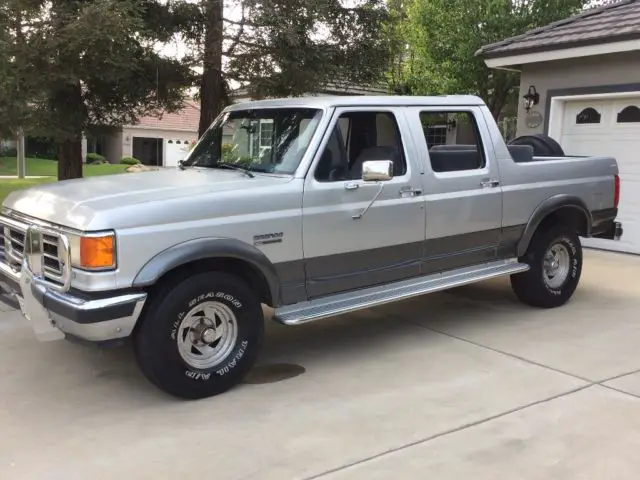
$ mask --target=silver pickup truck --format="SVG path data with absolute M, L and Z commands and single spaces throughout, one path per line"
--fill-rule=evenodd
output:
M 616 219 L 620 186 L 616 159 L 605 157 L 536 156 L 534 151 L 545 138 L 506 145 L 489 111 L 480 99 L 472 96 L 392 97 L 319 97 L 251 102 L 227 107 L 177 169 L 66 181 L 12 193 L 4 202 L 0 222 L 4 229 L 0 281 L 13 292 L 40 340 L 70 338 L 101 344 L 119 343 L 130 336 L 141 371 L 160 389 L 185 399 L 216 395 L 239 383 L 257 359 L 264 332 L 263 304 L 272 307 L 275 321 L 295 325 L 508 274 L 516 296 L 526 304 L 547 309 L 567 303 L 579 283 L 583 259 L 580 237 L 618 238 L 623 232 Z

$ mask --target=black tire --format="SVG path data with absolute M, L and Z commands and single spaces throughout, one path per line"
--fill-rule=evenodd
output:
M 541 157 L 564 157 L 565 153 L 559 143 L 549 136 L 542 134 L 534 134 L 532 135 L 526 135 L 518 137 L 509 142 L 509 145 L 528 145 L 532 147 L 534 152 L 534 156 Z
M 168 284 L 153 294 L 141 324 L 134 335 L 134 348 L 137 361 L 144 375 L 157 387 L 174 396 L 187 399 L 199 399 L 223 393 L 240 382 L 255 363 L 264 336 L 264 321 L 259 297 L 238 277 L 224 272 L 206 272 L 193 275 L 175 284 Z M 229 340 L 223 351 L 230 350 L 216 365 L 206 368 L 197 368 L 187 363 L 181 354 L 178 345 L 180 336 L 184 339 L 196 331 L 182 326 L 197 315 L 186 315 L 201 305 L 212 305 L 211 301 L 225 312 L 231 312 L 235 321 L 235 341 Z M 215 324 L 222 323 L 219 317 L 215 317 Z M 230 333 L 229 338 L 233 339 L 234 335 Z M 233 323 L 230 319 L 225 325 Z
M 554 308 L 563 305 L 571 298 L 577 287 L 580 279 L 583 260 L 582 248 L 578 234 L 565 226 L 555 225 L 547 228 L 542 227 L 534 234 L 526 254 L 519 261 L 529 264 L 531 268 L 527 272 L 511 275 L 511 283 L 513 290 L 520 301 L 531 306 L 543 308 Z M 550 284 L 554 280 L 546 281 L 545 276 L 545 255 L 550 249 L 557 245 L 565 249 L 569 259 L 568 272 L 563 282 L 559 285 Z

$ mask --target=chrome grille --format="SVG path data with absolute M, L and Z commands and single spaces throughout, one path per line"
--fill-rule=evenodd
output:
M 59 281 L 59 279 L 63 274 L 63 270 L 59 256 L 59 237 L 53 236 L 54 235 L 42 234 L 42 252 L 43 260 L 42 258 L 43 272 L 45 277 L 51 274 L 53 281 Z
M 21 265 L 24 256 L 25 234 L 27 226 L 25 224 L 24 226 L 14 223 L 10 225 L 5 224 L 4 226 L 3 245 L 9 261 L 14 264 Z
M 0 218 L 4 234 L 0 246 L 4 252 L 5 261 L 15 267 L 21 267 L 25 254 L 28 256 L 28 261 L 31 272 L 40 277 L 53 287 L 60 290 L 65 290 L 69 288 L 71 273 L 71 264 L 69 255 L 68 240 L 64 235 L 50 228 L 37 225 L 29 225 L 20 220 L 9 217 L 4 216 Z

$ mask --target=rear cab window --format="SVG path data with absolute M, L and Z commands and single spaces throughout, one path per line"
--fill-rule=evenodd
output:
M 475 116 L 472 111 L 436 111 L 430 110 L 420 112 L 419 116 L 424 137 L 427 144 L 431 167 L 434 172 L 439 173 L 459 172 L 481 170 L 486 166 L 486 160 L 483 143 Z

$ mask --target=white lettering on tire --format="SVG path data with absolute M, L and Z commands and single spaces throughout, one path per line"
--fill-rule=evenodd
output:
M 248 341 L 246 340 L 242 342 L 238 351 L 232 360 L 223 368 L 216 371 L 216 375 L 222 376 L 224 375 L 236 367 L 238 361 L 245 355 L 246 349 L 248 345 Z
M 189 370 L 185 370 L 185 375 L 189 378 L 193 380 L 200 381 L 205 381 L 210 379 L 211 375 L 211 373 L 206 373 L 193 371 Z
M 205 294 L 200 295 L 189 302 L 188 307 L 190 308 L 198 303 L 208 299 L 222 299 L 230 303 L 234 308 L 238 309 L 242 308 L 243 304 L 233 296 L 225 292 L 210 292 Z

